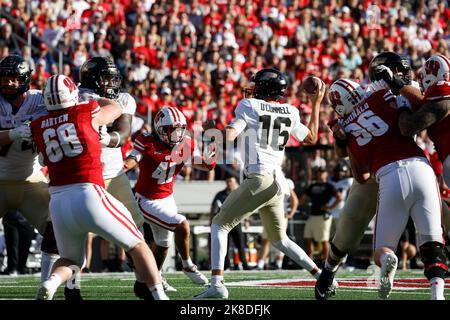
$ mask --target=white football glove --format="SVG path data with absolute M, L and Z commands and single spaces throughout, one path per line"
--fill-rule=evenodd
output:
M 107 131 L 107 126 L 103 125 L 99 127 L 99 139 L 102 146 L 108 146 L 110 142 L 111 138 L 110 134 Z
M 23 124 L 15 128 L 9 130 L 8 132 L 10 140 L 14 141 L 19 139 L 30 142 L 32 141 L 32 135 L 31 130 L 28 124 Z
M 390 88 L 387 84 L 383 79 L 375 81 L 374 82 L 370 84 L 368 88 L 370 92 L 375 92 L 381 90 L 390 90 Z

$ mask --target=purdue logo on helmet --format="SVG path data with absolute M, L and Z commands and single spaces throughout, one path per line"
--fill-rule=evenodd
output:
M 160 110 L 159 110 L 155 116 L 154 125 L 155 130 L 160 140 L 172 147 L 182 142 L 184 138 L 185 133 L 187 124 L 185 117 L 181 111 L 176 108 L 172 107 L 164 107 Z
M 403 79 L 405 80 L 407 84 L 411 83 L 410 69 L 411 70 L 409 58 L 405 56 L 401 56 L 394 52 L 387 51 L 381 53 L 374 57 L 370 63 L 369 68 L 369 80 L 372 82 L 382 79 L 373 71 L 378 66 L 383 65 L 389 68 L 395 74 L 401 74 Z
M 347 79 L 337 79 L 330 87 L 328 93 L 328 97 L 334 110 L 341 116 L 345 115 L 351 112 L 353 108 L 360 104 L 365 98 L 365 93 L 363 88 L 357 83 L 351 80 Z
M 87 60 L 80 69 L 80 79 L 81 87 L 91 89 L 102 97 L 113 99 L 117 99 L 119 95 L 121 82 L 122 78 L 118 69 L 111 59 L 103 57 L 94 57 Z
M 79 92 L 77 87 L 70 77 L 62 75 L 55 75 L 50 77 L 47 81 L 43 94 L 44 98 L 44 102 L 46 106 L 47 110 L 51 111 L 58 110 L 71 107 L 78 104 L 78 96 Z
M 450 60 L 448 57 L 441 55 L 434 55 L 428 59 L 425 63 L 424 67 L 421 68 L 419 72 L 419 81 L 423 91 L 425 91 L 434 84 L 439 81 L 450 81 Z
M 21 57 L 17 55 L 10 55 L 3 58 L 0 62 L 0 92 L 3 97 L 8 100 L 14 99 L 29 90 L 32 70 L 28 62 Z M 18 80 L 19 86 L 11 86 L 9 79 L 13 79 L 14 78 Z
M 276 100 L 281 98 L 284 96 L 288 83 L 287 79 L 279 70 L 272 68 L 266 68 L 257 72 L 254 76 L 249 79 L 254 84 L 253 87 L 247 88 L 245 90 L 245 97 L 252 97 L 258 99 L 264 99 L 271 98 Z

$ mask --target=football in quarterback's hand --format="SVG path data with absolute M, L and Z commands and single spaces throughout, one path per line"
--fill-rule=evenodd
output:
M 310 77 L 305 78 L 302 84 L 302 90 L 309 94 L 315 94 L 320 87 L 323 83 L 323 82 L 320 78 L 312 76 L 308 76 Z

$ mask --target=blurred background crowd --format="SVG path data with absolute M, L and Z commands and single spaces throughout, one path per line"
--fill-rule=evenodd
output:
M 290 82 L 285 101 L 299 108 L 303 122 L 308 123 L 312 105 L 300 88 L 303 79 L 311 74 L 319 77 L 328 85 L 340 77 L 352 78 L 364 85 L 368 83 L 367 68 L 373 57 L 383 51 L 393 51 L 410 57 L 413 78 L 426 59 L 437 52 L 450 57 L 450 10 L 448 1 L 438 0 L 321 0 L 85 0 L 0 0 L 0 58 L 13 53 L 23 55 L 33 67 L 32 88 L 41 89 L 52 74 L 63 73 L 77 81 L 79 68 L 89 57 L 100 56 L 111 57 L 121 72 L 123 91 L 129 92 L 137 101 L 136 126 L 135 131 L 148 127 L 153 115 L 163 106 L 176 106 L 185 114 L 190 129 L 199 128 L 206 120 L 213 119 L 220 130 L 233 119 L 233 112 L 250 77 L 262 67 L 275 67 L 286 74 Z M 297 190 L 306 188 L 312 181 L 308 178 L 299 186 L 299 179 L 315 175 L 302 175 L 302 171 L 325 167 L 331 175 L 337 163 L 331 147 L 335 140 L 326 124 L 336 116 L 324 101 L 320 115 L 319 143 L 308 154 L 308 166 L 302 167 L 301 162 L 290 162 L 290 177 L 294 180 Z M 425 133 L 417 141 L 433 160 L 434 148 Z M 224 179 L 216 172 L 215 176 L 183 172 L 184 179 Z M 287 147 L 299 147 L 300 143 L 291 137 Z M 443 195 L 448 197 L 448 189 L 444 188 Z

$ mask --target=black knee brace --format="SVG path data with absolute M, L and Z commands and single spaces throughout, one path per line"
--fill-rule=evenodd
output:
M 446 264 L 446 258 L 443 250 L 443 246 L 440 242 L 431 241 L 425 243 L 419 248 L 423 263 L 424 263 L 424 274 L 429 280 L 435 277 L 444 278 L 448 268 Z
M 51 221 L 48 221 L 43 235 L 43 239 L 41 243 L 41 251 L 46 253 L 53 254 L 59 254 L 53 229 Z

